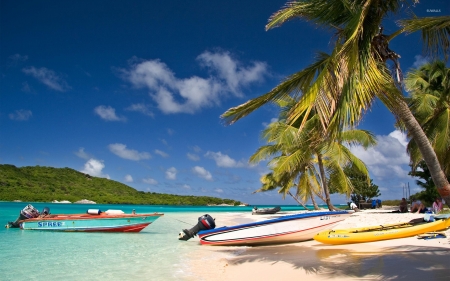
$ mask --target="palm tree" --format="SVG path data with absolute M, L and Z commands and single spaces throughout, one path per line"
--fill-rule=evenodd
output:
M 411 15 L 411 9 L 417 1 L 413 1 L 413 6 L 402 0 L 301 0 L 289 2 L 281 9 L 270 17 L 266 30 L 282 25 L 286 21 L 298 18 L 312 22 L 321 27 L 335 31 L 334 49 L 331 54 L 319 53 L 314 63 L 302 70 L 288 77 L 268 93 L 227 111 L 221 116 L 231 124 L 267 103 L 275 101 L 287 96 L 299 97 L 297 104 L 289 112 L 288 120 L 290 124 L 301 120 L 300 130 L 314 111 L 319 117 L 321 125 L 330 137 L 335 137 L 342 128 L 354 128 L 376 98 L 380 99 L 387 107 L 404 125 L 409 134 L 414 140 L 424 160 L 429 168 L 434 182 L 440 194 L 450 207 L 450 185 L 441 167 L 435 152 L 426 135 L 408 107 L 400 88 L 402 77 L 399 61 L 400 55 L 389 48 L 389 42 L 400 34 L 421 31 L 427 53 L 432 57 L 447 56 L 450 45 L 450 16 L 418 18 L 414 17 L 399 21 L 400 29 L 389 35 L 383 33 L 383 24 L 390 14 L 402 12 L 406 8 Z M 388 60 L 393 64 L 393 70 L 389 68 Z
M 448 178 L 450 175 L 450 69 L 445 66 L 444 62 L 440 61 L 436 61 L 424 65 L 418 69 L 413 70 L 408 73 L 405 80 L 405 84 L 410 96 L 407 100 L 413 114 L 420 124 L 434 149 L 438 158 L 440 165 Z M 414 140 L 411 140 L 407 147 L 408 152 L 411 158 L 412 169 L 415 170 L 418 165 L 422 160 L 421 154 Z
M 342 132 L 336 140 L 327 136 L 321 128 L 317 114 L 313 115 L 298 134 L 298 127 L 287 124 L 283 118 L 285 110 L 280 113 L 280 121 L 272 123 L 263 131 L 263 136 L 269 144 L 261 147 L 251 157 L 249 161 L 255 163 L 265 159 L 272 158 L 269 164 L 273 172 L 262 178 L 263 188 L 258 191 L 270 190 L 280 186 L 279 192 L 285 196 L 294 185 L 297 189 L 296 195 L 303 200 L 314 199 L 314 195 L 318 195 L 328 206 L 331 211 L 336 209 L 331 202 L 328 184 L 338 187 L 338 191 L 349 196 L 352 189 L 351 183 L 344 171 L 344 167 L 351 166 L 368 176 L 368 172 L 363 162 L 351 153 L 347 146 L 358 144 L 366 148 L 375 144 L 375 138 L 369 132 L 362 130 L 348 130 Z M 285 99 L 278 104 L 286 104 L 285 109 L 295 104 L 295 100 Z M 320 196 L 323 190 L 324 197 Z

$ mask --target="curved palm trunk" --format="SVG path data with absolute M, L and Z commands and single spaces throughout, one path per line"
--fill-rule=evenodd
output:
M 319 208 L 315 200 L 313 194 L 311 197 L 311 200 L 315 210 L 319 210 Z
M 308 210 L 309 212 L 309 210 L 304 203 L 295 196 L 289 191 L 287 193 L 298 203 L 306 209 L 304 210 Z
M 326 203 L 330 211 L 337 210 L 338 210 L 337 208 L 332 205 L 330 198 L 329 190 L 326 182 L 326 178 L 321 155 L 320 153 L 317 153 L 319 169 L 320 169 L 321 180 L 322 182 L 323 188 L 325 195 Z
M 429 170 L 434 183 L 437 188 L 438 192 L 445 201 L 450 208 L 450 185 L 440 165 L 437 157 L 427 137 L 423 131 L 420 125 L 414 117 L 409 108 L 407 104 L 402 100 L 398 102 L 397 107 L 394 112 L 396 112 L 399 117 L 405 125 L 408 131 L 417 145 L 427 166 Z

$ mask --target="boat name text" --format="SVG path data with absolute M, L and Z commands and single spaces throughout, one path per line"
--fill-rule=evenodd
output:
M 65 225 L 65 222 L 38 222 L 38 227 L 60 227 Z

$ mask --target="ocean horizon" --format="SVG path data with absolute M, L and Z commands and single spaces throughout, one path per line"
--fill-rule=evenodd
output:
M 85 213 L 89 209 L 98 209 L 105 211 L 109 209 L 120 210 L 130 214 L 133 209 L 138 213 L 164 213 L 164 215 L 139 233 L 101 233 L 36 231 L 2 227 L 0 231 L 0 269 L 2 273 L 1 280 L 124 280 L 144 279 L 151 280 L 195 280 L 187 262 L 192 252 L 198 251 L 201 246 L 197 237 L 187 241 L 178 241 L 178 234 L 182 229 L 194 227 L 199 217 L 205 214 L 224 213 L 229 213 L 237 216 L 241 213 L 249 213 L 254 206 L 194 206 L 148 205 L 101 204 L 52 203 L 32 202 L 0 202 L 0 221 L 4 226 L 10 221 L 15 221 L 24 207 L 31 204 L 40 211 L 45 207 L 50 208 L 50 213 L 56 214 L 61 213 L 71 214 L 76 213 Z M 289 205 L 281 205 L 282 211 L 300 211 L 305 209 L 301 206 Z M 276 205 L 254 205 L 260 208 L 278 206 Z M 216 221 L 217 226 L 223 226 L 220 221 Z

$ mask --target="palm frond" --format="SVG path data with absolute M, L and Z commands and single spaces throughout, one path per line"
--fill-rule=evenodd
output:
M 283 23 L 297 18 L 304 19 L 326 28 L 335 27 L 335 28 L 346 23 L 349 19 L 352 12 L 351 10 L 354 6 L 349 3 L 349 1 L 339 1 L 317 0 L 304 0 L 300 1 L 288 1 L 285 6 L 270 17 L 267 25 L 266 26 L 266 30 L 281 26 Z
M 434 58 L 442 56 L 447 60 L 448 59 L 450 44 L 450 16 L 442 16 L 438 17 L 426 17 L 403 20 L 398 21 L 399 25 L 403 27 L 404 31 L 407 33 L 412 33 L 417 31 L 421 31 L 424 44 L 425 52 L 429 55 Z
M 328 62 L 329 56 L 323 53 L 319 53 L 317 56 L 316 61 L 311 65 L 303 70 L 288 77 L 277 86 L 269 92 L 257 98 L 250 100 L 243 104 L 229 109 L 220 116 L 226 124 L 232 124 L 238 120 L 246 116 L 255 110 L 268 103 L 285 98 L 291 94 L 294 96 L 299 95 L 303 90 L 308 88 L 316 76 L 325 66 Z

